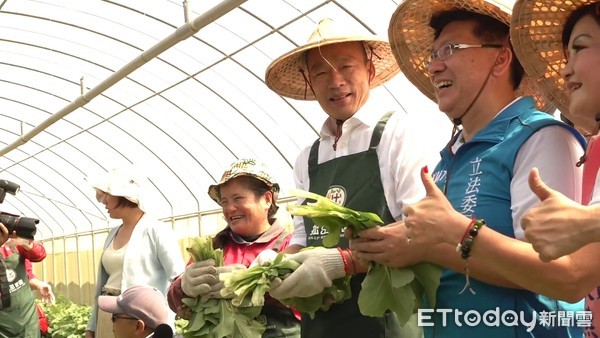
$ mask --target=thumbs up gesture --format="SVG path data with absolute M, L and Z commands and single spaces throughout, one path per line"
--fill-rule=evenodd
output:
M 404 209 L 405 221 L 405 225 L 407 228 L 407 235 L 410 239 L 410 245 L 433 245 L 445 242 L 453 244 L 460 239 L 465 227 L 471 221 L 466 217 L 455 210 L 441 190 L 437 186 L 428 171 L 426 166 L 421 171 L 421 179 L 427 195 L 420 201 Z
M 530 188 L 540 200 L 541 204 L 530 209 L 521 219 L 521 224 L 525 231 L 525 237 L 532 245 L 534 250 L 538 252 L 541 260 L 547 262 L 571 253 L 587 244 L 585 232 L 581 231 L 577 225 L 584 220 L 588 213 L 585 207 L 571 200 L 562 194 L 548 187 L 541 179 L 537 168 L 532 168 L 529 177 L 529 184 Z

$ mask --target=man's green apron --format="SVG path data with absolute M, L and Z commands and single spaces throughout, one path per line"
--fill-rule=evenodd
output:
M 319 139 L 314 143 L 311 149 L 308 162 L 308 167 L 310 182 L 310 191 L 327 197 L 339 204 L 358 211 L 366 211 L 378 214 L 386 224 L 395 222 L 387 206 L 380 175 L 379 163 L 376 149 L 380 141 L 386 123 L 393 112 L 384 115 L 375 127 L 368 150 L 318 164 Z M 311 338 L 328 338 L 333 337 L 356 338 L 378 338 L 401 337 L 398 321 L 393 313 L 388 313 L 382 318 L 363 316 L 360 312 L 357 301 L 362 282 L 366 274 L 356 274 L 351 279 L 352 298 L 340 304 L 335 304 L 327 311 L 318 311 L 312 320 L 306 313 L 302 318 L 302 337 Z M 326 234 L 325 230 L 314 224 L 311 219 L 304 217 L 304 223 L 307 235 L 307 246 L 323 246 L 322 240 Z M 341 235 L 339 247 L 348 248 L 348 241 Z
M 0 310 L 0 338 L 40 338 L 40 331 L 37 313 L 32 292 L 30 288 L 29 282 L 25 267 L 24 261 L 14 246 L 11 246 L 12 254 L 4 259 L 7 269 L 7 273 L 9 285 L 11 304 L 9 308 Z

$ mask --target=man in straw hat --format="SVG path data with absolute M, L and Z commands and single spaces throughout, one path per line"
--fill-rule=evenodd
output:
M 592 134 L 587 150 L 583 173 L 582 205 L 547 187 L 534 169 L 531 174 L 530 186 L 543 203 L 532 209 L 523 217 L 522 223 L 525 229 L 525 237 L 530 241 L 542 260 L 547 261 L 558 259 L 563 256 L 588 255 L 595 263 L 600 255 L 600 225 L 597 214 L 600 209 L 600 181 L 597 176 L 600 165 L 600 148 L 598 140 L 598 122 L 600 110 L 600 101 L 597 91 L 600 78 L 600 48 L 600 2 L 587 0 L 564 2 L 552 2 L 552 7 L 545 1 L 520 0 L 515 3 L 511 25 L 511 35 L 515 45 L 515 52 L 528 72 L 538 79 L 540 86 L 551 100 L 582 130 L 590 130 Z M 600 337 L 600 287 L 595 287 L 590 291 L 587 284 L 582 284 L 580 292 L 591 292 L 586 298 L 586 309 L 592 312 L 592 325 L 585 328 L 587 337 Z M 600 285 L 600 269 L 596 266 L 583 272 L 595 276 L 596 282 Z M 564 298 L 567 294 L 558 297 Z
M 322 127 L 319 139 L 302 151 L 296 161 L 294 172 L 298 188 L 329 197 L 341 205 L 357 210 L 375 212 L 389 223 L 402 218 L 402 209 L 408 204 L 415 202 L 425 194 L 418 180 L 418 168 L 428 163 L 434 163 L 438 159 L 435 151 L 427 152 L 427 142 L 420 140 L 415 128 L 411 128 L 406 116 L 381 107 L 380 103 L 370 99 L 370 90 L 392 78 L 398 71 L 387 40 L 371 35 L 351 33 L 349 29 L 329 19 L 320 22 L 306 44 L 294 49 L 274 61 L 266 70 L 266 83 L 273 90 L 283 96 L 300 100 L 316 100 L 328 116 Z M 361 315 L 357 301 L 367 267 L 353 261 L 346 240 L 342 238 L 338 248 L 305 251 L 291 255 L 291 259 L 304 263 L 277 287 L 271 289 L 271 296 L 281 299 L 312 296 L 331 286 L 334 279 L 357 273 L 351 278 L 352 298 L 342 303 L 332 305 L 328 311 L 318 311 L 313 320 L 306 314 L 302 319 L 302 337 L 421 337 L 415 321 L 401 329 L 393 313 L 388 313 L 382 318 L 368 317 Z M 307 218 L 295 217 L 295 234 L 286 253 L 293 253 L 306 246 L 323 246 L 323 239 L 327 232 Z M 268 251 L 256 259 L 268 256 Z
M 582 152 L 583 139 L 573 128 L 534 108 L 534 97 L 518 97 L 517 92 L 534 92 L 532 87 L 524 87 L 523 71 L 512 51 L 509 39 L 510 8 L 498 2 L 475 0 L 405 0 L 392 16 L 389 29 L 390 42 L 402 71 L 423 93 L 436 100 L 440 108 L 460 129 L 442 152 L 442 159 L 430 176 L 427 168 L 423 168 L 421 178 L 427 192 L 426 198 L 405 209 L 405 231 L 383 231 L 386 227 L 362 231 L 353 246 L 359 258 L 381 262 L 400 267 L 427 260 L 445 267 L 436 296 L 435 308 L 419 318 L 427 337 L 582 337 L 582 330 L 572 321 L 545 323 L 539 316 L 574 316 L 581 310 L 583 293 L 572 293 L 567 299 L 578 304 L 570 305 L 541 295 L 536 292 L 553 296 L 575 289 L 573 283 L 594 285 L 579 269 L 592 263 L 577 257 L 551 263 L 542 263 L 529 243 L 525 242 L 520 222 L 522 215 L 539 201 L 526 184 L 530 168 L 537 167 L 550 185 L 572 198 L 578 198 L 581 172 L 575 165 Z M 538 102 L 544 103 L 543 97 L 537 97 Z

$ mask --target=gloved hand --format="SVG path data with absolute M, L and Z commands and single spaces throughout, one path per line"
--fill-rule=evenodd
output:
M 184 293 L 190 297 L 197 297 L 201 295 L 209 293 L 211 290 L 211 286 L 219 282 L 218 276 L 214 260 L 210 259 L 207 260 L 195 262 L 187 266 L 181 277 L 181 286 Z
M 43 302 L 50 304 L 54 304 L 55 302 L 55 297 L 53 293 L 51 285 L 45 282 L 41 281 L 38 287 L 38 289 L 41 295 Z
M 181 278 L 181 286 L 184 293 L 190 297 L 201 297 L 201 300 L 205 301 L 211 298 L 220 298 L 220 291 L 223 287 L 223 282 L 219 280 L 219 274 L 247 268 L 241 264 L 234 264 L 221 267 L 215 267 L 214 264 L 215 264 L 214 260 L 206 260 L 204 261 L 194 262 L 187 267 Z
M 224 285 L 224 281 L 220 277 L 224 274 L 229 274 L 235 271 L 246 269 L 246 266 L 242 264 L 231 264 L 225 266 L 216 268 L 219 281 L 215 284 L 210 287 L 210 291 L 208 293 L 201 295 L 201 301 L 204 302 L 208 301 L 210 298 L 223 299 L 232 298 L 236 296 L 232 293 L 227 293 L 223 292 Z
M 341 254 L 337 248 L 329 249 L 319 248 L 306 250 L 293 254 L 284 256 L 284 259 L 297 261 L 302 264 L 297 269 L 279 283 L 271 283 L 269 292 L 272 297 L 279 299 L 286 299 L 294 297 L 309 297 L 317 294 L 321 292 L 326 288 L 331 286 L 334 279 L 340 278 L 346 276 L 343 260 Z
M 278 254 L 275 250 L 268 249 L 259 253 L 252 263 L 251 263 L 249 267 L 251 268 L 255 266 L 265 266 L 269 264 L 274 261 Z

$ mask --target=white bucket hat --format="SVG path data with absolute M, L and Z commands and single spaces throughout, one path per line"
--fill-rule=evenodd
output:
M 147 178 L 139 174 L 139 171 L 134 168 L 115 168 L 108 172 L 90 180 L 91 186 L 95 189 L 109 194 L 115 196 L 121 196 L 132 202 L 137 204 L 142 211 L 146 212 L 147 203 L 144 203 L 144 191 L 146 190 L 148 183 Z

